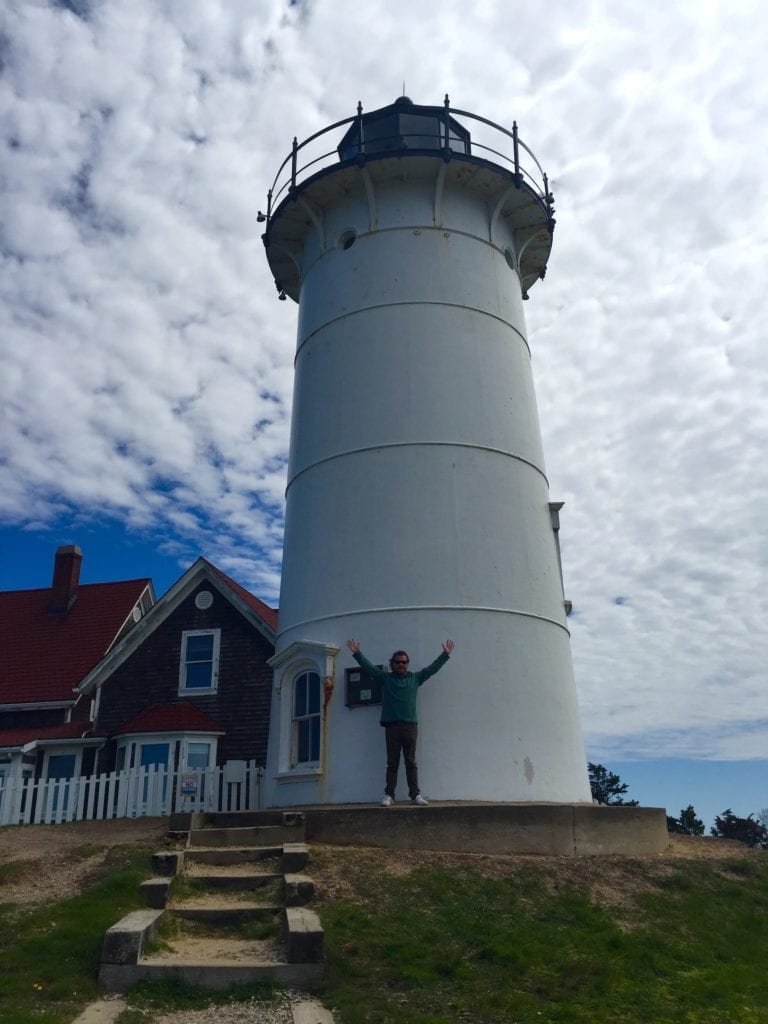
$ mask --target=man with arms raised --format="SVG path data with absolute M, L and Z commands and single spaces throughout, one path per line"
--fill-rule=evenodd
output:
M 385 795 L 382 801 L 382 806 L 390 806 L 394 801 L 401 750 L 404 759 L 410 799 L 414 805 L 423 806 L 428 804 L 419 789 L 417 764 L 415 758 L 418 731 L 417 718 L 417 702 L 418 690 L 422 683 L 437 672 L 448 660 L 455 645 L 449 638 L 442 646 L 444 650 L 430 665 L 416 672 L 409 672 L 409 657 L 404 650 L 395 651 L 390 660 L 390 672 L 386 671 L 372 664 L 362 653 L 358 641 L 350 639 L 346 643 L 356 661 L 366 673 L 382 684 L 382 708 L 380 722 L 385 729 L 387 760 Z

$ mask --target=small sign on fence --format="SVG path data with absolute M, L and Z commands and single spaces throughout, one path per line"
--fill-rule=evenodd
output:
M 199 785 L 199 777 L 197 773 L 186 773 L 181 776 L 181 794 L 192 794 L 196 793 Z
M 243 760 L 228 760 L 224 766 L 224 781 L 229 784 L 242 783 L 246 782 L 248 764 Z

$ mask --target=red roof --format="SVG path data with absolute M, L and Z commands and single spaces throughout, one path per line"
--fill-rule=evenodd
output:
M 217 567 L 205 559 L 207 565 L 270 627 L 273 632 L 277 631 L 278 614 L 277 610 L 267 605 L 239 584 Z
M 59 739 L 70 739 L 81 738 L 87 735 L 92 735 L 91 724 L 87 722 L 71 722 L 47 727 L 19 727 L 11 729 L 0 730 L 0 748 L 11 747 L 20 747 L 32 741 L 39 741 Z
M 225 733 L 225 729 L 217 722 L 202 712 L 192 704 L 185 702 L 157 704 L 145 708 L 133 719 L 116 730 L 116 734 L 163 732 L 161 733 L 187 731 Z
M 148 578 L 127 581 L 79 585 L 75 602 L 66 614 L 52 614 L 47 610 L 51 597 L 51 588 L 0 592 L 0 704 L 73 701 L 73 689 L 106 653 L 143 592 L 152 583 Z

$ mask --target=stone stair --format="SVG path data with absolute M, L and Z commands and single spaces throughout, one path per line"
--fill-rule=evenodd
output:
M 124 992 L 141 978 L 174 976 L 196 985 L 218 989 L 265 980 L 299 989 L 312 989 L 322 979 L 324 966 L 324 934 L 317 915 L 306 906 L 314 896 L 314 883 L 304 872 L 308 859 L 303 816 L 294 812 L 262 812 L 253 814 L 192 816 L 184 850 L 156 854 L 152 862 L 157 875 L 141 885 L 149 909 L 129 914 L 106 932 L 99 979 L 108 991 Z

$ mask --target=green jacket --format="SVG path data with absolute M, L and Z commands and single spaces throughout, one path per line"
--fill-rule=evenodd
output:
M 444 650 L 430 665 L 416 672 L 410 672 L 401 677 L 374 665 L 360 652 L 353 653 L 353 657 L 366 672 L 382 684 L 382 708 L 380 720 L 382 725 L 396 721 L 417 722 L 417 696 L 420 685 L 441 669 L 450 658 Z

